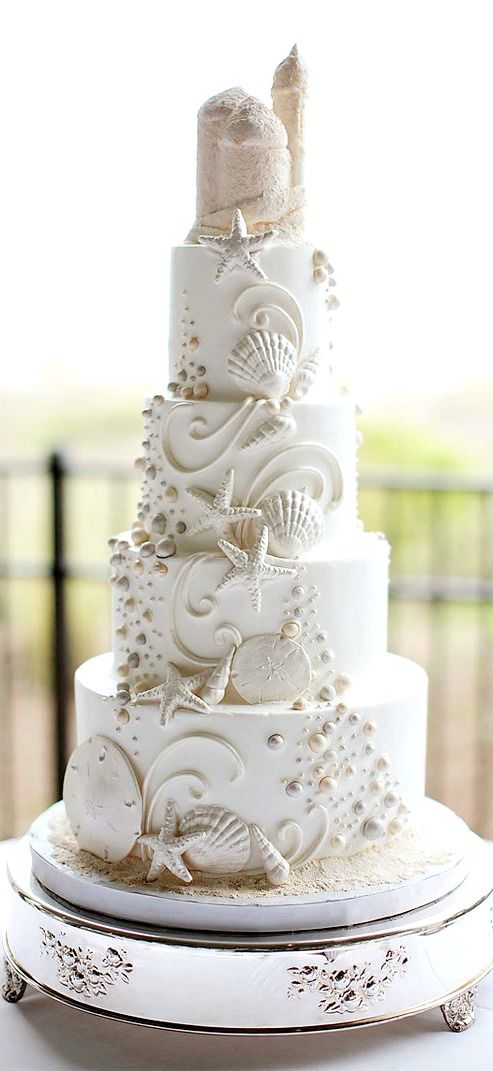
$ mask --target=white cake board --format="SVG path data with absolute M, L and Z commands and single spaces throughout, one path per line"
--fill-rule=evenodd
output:
M 327 1031 L 378 1024 L 440 1006 L 447 1025 L 457 1033 L 473 1023 L 476 986 L 493 966 L 493 848 L 480 843 L 474 867 L 459 888 L 433 905 L 394 918 L 342 928 L 281 935 L 206 933 L 138 925 L 70 907 L 43 889 L 33 874 L 28 840 L 24 838 L 13 851 L 9 867 L 9 893 L 4 941 L 6 972 L 2 993 L 7 1002 L 20 1001 L 28 983 L 58 1001 L 93 1014 L 151 1026 L 207 1033 L 278 1034 Z
M 451 849 L 447 862 L 439 865 L 430 864 L 405 881 L 392 880 L 384 884 L 354 888 L 344 892 L 308 892 L 292 896 L 275 889 L 260 898 L 253 893 L 208 896 L 191 886 L 181 891 L 164 890 L 157 884 L 131 886 L 102 878 L 98 871 L 81 873 L 59 858 L 53 829 L 63 812 L 63 803 L 56 804 L 38 818 L 31 828 L 29 839 L 34 873 L 40 883 L 62 900 L 86 910 L 139 923 L 192 930 L 222 931 L 240 933 L 276 933 L 288 931 L 311 930 L 354 925 L 400 915 L 432 903 L 459 887 L 474 864 L 474 858 L 481 843 L 451 811 L 432 800 L 427 800 L 421 819 L 430 830 L 430 846 L 433 839 L 436 847 L 437 830 Z

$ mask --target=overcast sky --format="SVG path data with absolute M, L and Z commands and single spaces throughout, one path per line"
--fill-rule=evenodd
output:
M 366 396 L 395 391 L 426 393 L 492 379 L 493 216 L 491 3 L 430 0 L 321 0 L 171 3 L 160 0 L 47 0 L 0 2 L 0 282 L 1 292 L 0 339 L 4 384 L 26 390 L 50 379 L 125 391 L 161 391 L 167 382 L 167 298 L 169 246 L 182 240 L 194 218 L 195 127 L 197 109 L 205 98 L 235 83 L 268 101 L 273 69 L 296 39 L 311 71 L 307 171 L 313 241 L 326 248 L 336 269 L 340 302 L 334 360 L 339 373 Z

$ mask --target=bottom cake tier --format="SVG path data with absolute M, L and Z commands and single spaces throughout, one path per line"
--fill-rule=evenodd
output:
M 165 726 L 160 723 L 159 700 L 121 703 L 109 654 L 90 659 L 76 673 L 77 748 L 68 765 L 64 794 L 68 815 L 80 846 L 109 861 L 122 859 L 131 852 L 145 855 L 148 849 L 141 835 L 156 842 L 163 826 L 170 835 L 197 837 L 183 852 L 190 872 L 228 873 L 264 870 L 274 885 L 282 877 L 278 854 L 292 867 L 326 856 L 348 856 L 398 835 L 412 812 L 422 803 L 424 792 L 427 678 L 421 667 L 401 657 L 387 654 L 370 680 L 350 688 L 342 701 L 309 703 L 304 709 L 294 709 L 283 703 L 255 706 L 222 704 L 206 714 L 178 709 Z

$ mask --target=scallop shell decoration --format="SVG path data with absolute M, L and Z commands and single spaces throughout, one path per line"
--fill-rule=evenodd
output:
M 209 835 L 186 852 L 186 863 L 193 869 L 203 870 L 209 873 L 231 873 L 241 871 L 249 859 L 251 850 L 250 832 L 247 824 L 232 811 L 216 806 L 207 805 L 197 807 L 185 813 L 179 824 L 180 835 L 198 832 L 205 832 Z
M 269 539 L 268 548 L 271 553 L 279 557 L 292 559 L 298 558 L 320 542 L 323 536 L 324 528 L 323 512 L 317 502 L 304 492 L 296 490 L 281 490 L 261 500 L 259 504 L 264 521 L 269 530 Z
M 63 789 L 63 794 L 67 816 L 79 847 L 107 861 L 116 862 L 123 860 L 131 851 L 141 831 L 142 803 L 140 790 L 135 773 L 122 749 L 105 736 L 94 735 L 78 746 L 70 757 L 66 770 Z
M 259 398 L 270 398 L 277 399 L 283 397 L 287 392 L 297 364 L 297 355 L 294 346 L 284 335 L 264 330 L 259 330 L 243 336 L 230 354 L 227 367 L 229 374 L 239 388 L 246 394 Z
M 317 349 L 311 354 L 301 360 L 297 366 L 291 382 L 289 393 L 289 397 L 294 400 L 298 400 L 304 396 L 315 381 L 319 370 L 320 362 L 320 351 Z

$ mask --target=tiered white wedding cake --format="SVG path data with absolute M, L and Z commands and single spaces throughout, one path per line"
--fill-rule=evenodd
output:
M 149 861 L 148 878 L 164 889 L 206 875 L 263 873 L 272 886 L 285 885 L 292 869 L 313 860 L 346 856 L 347 867 L 365 851 L 370 868 L 373 847 L 395 843 L 424 799 L 427 676 L 419 666 L 387 652 L 388 545 L 383 535 L 364 532 L 357 516 L 357 440 L 354 400 L 331 379 L 328 331 L 335 300 L 333 271 L 325 253 L 304 238 L 303 121 L 306 75 L 296 47 L 274 73 L 273 111 L 237 87 L 209 100 L 199 112 L 197 219 L 187 241 L 172 251 L 169 399 L 156 394 L 144 408 L 141 499 L 132 529 L 110 540 L 113 600 L 113 653 L 88 660 L 75 675 L 78 745 L 67 766 L 64 795 L 67 814 L 79 848 L 113 864 L 132 856 Z

